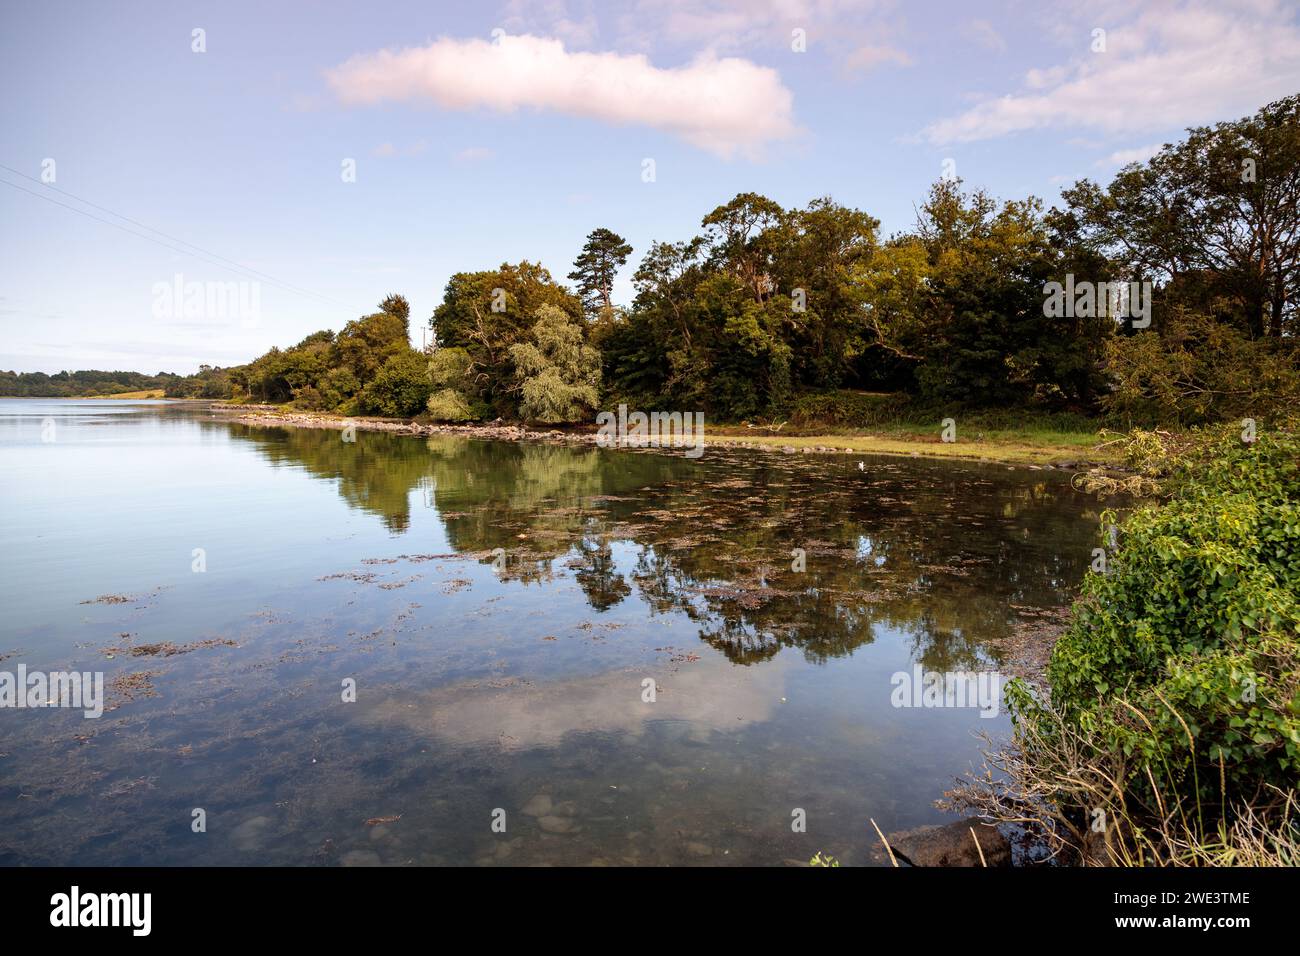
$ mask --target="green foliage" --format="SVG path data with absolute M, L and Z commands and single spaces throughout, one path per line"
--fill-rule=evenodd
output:
M 1043 285 L 1064 261 L 1035 199 L 999 205 L 983 192 L 964 193 L 959 182 L 940 182 L 931 190 L 915 232 L 878 244 L 876 219 L 821 198 L 802 210 L 785 210 L 765 197 L 744 193 L 704 217 L 705 235 L 682 243 L 654 243 L 634 276 L 639 295 L 625 324 L 602 339 L 606 380 L 613 396 L 673 407 L 700 407 L 722 421 L 785 414 L 796 393 L 846 387 L 864 390 L 903 389 L 949 409 L 1015 405 L 1049 408 L 1088 408 L 1103 383 L 1098 369 L 1102 344 L 1114 325 L 1111 319 L 1060 320 L 1043 314 Z
M 793 425 L 800 427 L 818 426 L 848 428 L 871 428 L 896 420 L 906 410 L 909 400 L 907 395 L 896 393 L 871 393 L 846 390 L 808 394 L 799 397 L 792 406 L 790 420 Z
M 474 411 L 464 394 L 454 389 L 445 388 L 433 391 L 426 404 L 426 410 L 429 418 L 436 422 L 464 422 L 480 419 L 482 415 Z
M 428 391 L 412 406 L 412 383 L 401 384 L 399 380 L 408 379 L 417 359 L 424 375 L 424 363 L 409 345 L 407 317 L 410 307 L 402 296 L 390 295 L 382 302 L 380 311 L 350 322 L 337 335 L 328 329 L 312 333 L 286 351 L 274 348 L 249 363 L 226 371 L 234 398 L 274 403 L 291 401 L 300 408 L 351 413 L 373 411 L 388 415 L 412 414 L 423 409 Z M 375 385 L 382 372 L 383 381 Z
M 1288 789 L 1300 778 L 1300 470 L 1300 439 L 1283 432 L 1261 432 L 1257 442 L 1245 445 L 1235 432 L 1221 433 L 1172 466 L 1174 497 L 1162 507 L 1138 510 L 1125 521 L 1106 573 L 1089 575 L 1070 627 L 1056 646 L 1048 671 L 1054 708 L 1066 722 L 1118 749 L 1133 760 L 1121 790 L 1191 794 L 1204 801 L 1247 797 L 1265 783 Z M 1019 722 L 1042 719 L 1040 706 L 1020 687 L 1011 700 Z
M 579 256 L 575 261 L 575 269 L 567 277 L 576 282 L 578 293 L 589 317 L 593 318 L 613 310 L 612 287 L 618 271 L 625 263 L 632 250 L 622 237 L 608 229 L 598 228 L 590 233 Z
M 184 398 L 222 400 L 232 398 L 234 386 L 229 370 L 201 364 L 199 371 L 191 376 L 171 378 L 166 385 L 165 394 L 166 398 Z
M 180 394 L 189 378 L 167 373 L 147 375 L 138 372 L 83 370 L 74 372 L 62 371 L 52 375 L 40 372 L 22 373 L 11 371 L 0 371 L 0 396 L 31 397 L 79 397 L 93 395 L 108 395 L 152 389 L 166 389 L 170 396 L 173 389 L 179 393 L 172 397 L 189 397 Z M 218 370 L 209 370 L 208 374 L 222 372 Z M 203 397 L 224 397 L 219 395 Z
M 1136 425 L 1192 425 L 1245 416 L 1269 421 L 1300 405 L 1300 373 L 1293 341 L 1264 338 L 1251 339 L 1246 333 L 1198 313 L 1189 313 L 1179 308 L 1167 317 L 1162 334 L 1146 331 L 1109 340 L 1105 354 L 1112 389 L 1102 400 L 1102 407 L 1113 422 L 1127 428 Z
M 528 419 L 548 423 L 576 422 L 592 412 L 598 404 L 601 371 L 599 353 L 583 343 L 583 330 L 578 322 L 555 306 L 544 305 L 536 311 L 536 321 L 531 330 L 532 341 L 514 344 L 510 348 L 510 354 L 517 370 L 522 396 L 519 413 Z
M 462 348 L 470 355 L 478 379 L 476 390 L 488 407 L 503 417 L 518 417 L 520 395 L 510 347 L 528 340 L 537 310 L 545 305 L 553 306 L 576 321 L 584 315 L 581 301 L 553 279 L 549 271 L 537 264 L 524 261 L 516 265 L 504 264 L 497 270 L 454 274 L 445 288 L 443 302 L 436 309 L 430 322 L 440 348 Z
M 487 411 L 486 406 L 473 397 L 477 392 L 472 359 L 467 351 L 461 348 L 440 348 L 433 352 L 429 360 L 429 374 L 433 392 L 427 403 L 427 413 L 434 421 L 460 422 L 483 418 Z
M 361 383 L 349 368 L 341 367 L 331 369 L 319 380 L 318 385 L 321 397 L 322 407 L 326 409 L 338 409 L 354 398 L 361 389 Z
M 427 359 L 421 354 L 409 348 L 389 358 L 379 370 L 375 377 L 362 391 L 359 399 L 361 410 L 391 417 L 410 417 L 425 410 L 431 391 Z
M 473 361 L 466 349 L 455 347 L 445 347 L 434 350 L 430 355 L 428 369 L 431 383 L 434 388 L 451 388 L 466 392 L 472 391 L 473 385 Z
M 337 336 L 329 362 L 329 366 L 347 368 L 361 384 L 369 382 L 390 358 L 410 351 L 408 323 L 403 316 L 405 299 L 394 305 L 391 299 L 385 300 L 395 311 L 383 311 L 349 322 Z

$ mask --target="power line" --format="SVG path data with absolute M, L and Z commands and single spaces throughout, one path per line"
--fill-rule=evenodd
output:
M 354 310 L 352 306 L 330 297 L 294 285 L 244 265 L 97 204 L 81 198 L 0 163 L 0 168 L 29 180 L 93 208 L 102 211 L 188 248 L 183 248 L 130 229 L 17 184 L 0 179 L 1 183 L 81 215 L 182 254 L 201 258 L 209 264 L 257 277 L 287 291 L 312 298 L 360 313 L 365 310 Z

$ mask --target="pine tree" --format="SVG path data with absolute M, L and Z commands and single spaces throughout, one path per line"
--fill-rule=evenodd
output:
M 578 284 L 578 292 L 589 318 L 595 318 L 605 311 L 612 309 L 612 286 L 618 271 L 626 262 L 633 249 L 622 237 L 605 228 L 597 228 L 590 233 L 580 255 L 575 261 L 575 270 L 567 276 Z

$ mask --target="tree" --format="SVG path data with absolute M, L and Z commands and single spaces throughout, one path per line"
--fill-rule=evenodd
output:
M 509 347 L 527 340 L 536 310 L 548 304 L 576 320 L 583 316 L 582 301 L 552 279 L 550 272 L 539 264 L 524 261 L 516 265 L 504 264 L 497 270 L 454 274 L 447 284 L 443 301 L 436 309 L 430 322 L 438 347 L 464 348 L 472 360 L 483 400 L 499 415 L 512 416 L 518 413 L 518 388 Z
M 576 422 L 598 405 L 601 378 L 599 353 L 583 343 L 583 329 L 573 318 L 555 306 L 545 305 L 537 310 L 531 332 L 532 341 L 513 344 L 510 349 L 522 395 L 520 411 L 525 418 L 548 423 Z
M 577 283 L 577 289 L 589 319 L 613 311 L 612 286 L 618 271 L 626 262 L 633 249 L 622 237 L 605 228 L 597 228 L 589 234 L 581 253 L 574 262 L 575 269 L 567 277 Z
M 710 246 L 710 257 L 716 266 L 734 272 L 758 302 L 762 302 L 770 290 L 770 271 L 771 247 L 769 231 L 780 225 L 785 210 L 775 201 L 755 193 L 741 193 L 724 205 L 717 207 L 702 220 Z
M 799 297 L 784 314 L 793 361 L 792 374 L 798 383 L 817 388 L 836 388 L 851 374 L 853 367 L 871 340 L 864 330 L 861 297 L 853 282 L 858 265 L 870 259 L 877 246 L 878 220 L 862 211 L 839 205 L 826 197 L 812 201 L 805 209 L 785 212 L 777 231 L 770 236 L 772 291 Z
M 1253 337 L 1279 337 L 1295 322 L 1300 274 L 1300 94 L 1267 105 L 1252 117 L 1189 130 L 1186 140 L 1164 146 L 1148 163 L 1125 166 L 1106 189 L 1084 179 L 1062 194 L 1082 235 L 1130 274 L 1162 283 L 1175 303 L 1203 311 L 1216 311 L 1215 299 L 1231 302 L 1228 318 Z
M 391 417 L 410 417 L 425 410 L 431 391 L 427 359 L 413 348 L 387 359 L 374 378 L 362 391 L 360 401 L 363 410 Z
M 465 421 L 482 417 L 487 408 L 471 397 L 477 394 L 473 361 L 465 348 L 437 348 L 430 356 L 428 367 L 432 393 L 428 399 L 427 410 L 431 417 L 440 421 Z
M 410 351 L 408 319 L 409 307 L 401 297 L 390 296 L 382 304 L 379 312 L 348 322 L 335 339 L 332 366 L 348 368 L 362 385 L 370 381 L 389 358 Z
M 380 304 L 381 311 L 400 318 L 405 323 L 409 322 L 410 307 L 408 301 L 404 296 L 397 294 L 389 294 Z

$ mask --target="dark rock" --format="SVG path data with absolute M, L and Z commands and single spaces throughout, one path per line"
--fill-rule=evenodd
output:
M 944 825 L 927 826 L 889 834 L 887 840 L 899 864 L 923 867 L 982 867 L 980 853 L 975 844 L 976 836 L 988 867 L 1010 866 L 1011 862 L 1011 849 L 1008 840 L 994 828 L 974 817 L 963 820 Z M 878 857 L 889 855 L 880 846 Z

